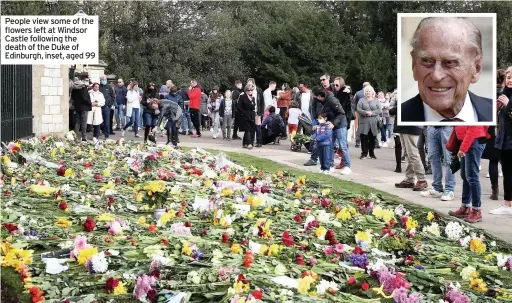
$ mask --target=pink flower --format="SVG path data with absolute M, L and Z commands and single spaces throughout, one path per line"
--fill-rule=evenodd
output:
M 146 297 L 148 293 L 148 292 L 152 290 L 151 286 L 155 284 L 156 280 L 155 277 L 143 274 L 137 278 L 136 283 L 133 294 L 136 299 L 139 300 Z
M 171 225 L 171 232 L 174 234 L 187 236 L 191 236 L 192 234 L 190 228 L 185 226 L 184 223 L 180 222 L 181 223 L 175 223 Z
M 344 252 L 344 245 L 341 243 L 339 243 L 335 245 L 335 249 L 337 253 L 341 253 Z
M 71 252 L 70 254 L 70 258 L 74 258 L 77 257 L 79 250 L 86 248 L 90 248 L 92 246 L 87 243 L 87 237 L 85 236 L 77 236 L 75 239 L 74 244 L 74 248 Z
M 323 250 L 325 255 L 327 256 L 332 255 L 334 251 L 332 246 L 327 246 L 329 247 L 324 248 L 324 250 Z
M 117 221 L 113 221 L 106 224 L 110 227 L 109 228 L 108 233 L 115 235 L 123 232 L 121 224 Z

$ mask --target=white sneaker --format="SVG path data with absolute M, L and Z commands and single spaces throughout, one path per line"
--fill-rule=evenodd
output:
M 497 215 L 512 215 L 512 207 L 504 205 L 500 205 L 499 207 L 490 211 L 490 214 Z
M 348 175 L 352 173 L 352 170 L 348 167 L 346 166 L 342 169 L 341 169 L 340 173 L 343 175 Z
M 124 137 L 125 135 L 125 131 L 123 130 L 121 134 L 121 137 Z
M 443 195 L 443 193 L 435 190 L 435 189 L 432 188 L 426 191 L 421 192 L 420 194 L 423 198 L 424 197 L 441 198 Z
M 333 165 L 331 168 L 330 166 L 329 173 L 331 173 L 335 171 L 335 167 Z
M 93 137 L 93 142 L 95 145 L 98 141 L 99 140 L 95 137 Z
M 331 173 L 331 171 L 330 170 L 326 170 L 321 172 L 324 174 L 330 175 Z
M 479 171 L 481 171 L 481 165 L 479 165 Z
M 503 174 L 501 170 L 499 173 L 499 177 L 503 177 Z
M 490 177 L 488 172 L 487 175 L 485 175 L 486 178 L 490 178 L 491 176 Z
M 454 199 L 454 192 L 452 191 L 444 191 L 441 197 L 442 202 L 443 201 L 450 201 Z
M 381 147 L 383 147 L 387 148 L 388 147 L 388 143 L 387 142 L 383 142 L 381 145 Z

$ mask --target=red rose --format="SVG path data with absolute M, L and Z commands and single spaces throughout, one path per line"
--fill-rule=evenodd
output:
M 95 174 L 94 177 L 97 181 L 98 183 L 102 181 L 102 176 L 99 174 Z
M 65 175 L 66 167 L 63 165 L 59 167 L 57 171 L 57 175 L 59 176 L 63 176 Z
M 113 197 L 111 196 L 109 196 L 107 204 L 108 207 L 110 208 L 114 202 L 115 202 Z
M 222 241 L 223 243 L 227 243 L 228 242 L 230 238 L 228 234 L 227 233 L 223 233 L 222 236 Z
M 9 223 L 4 223 L 2 224 L 5 229 L 7 229 L 10 234 L 15 234 L 19 231 L 17 226 L 15 224 Z
M 248 245 L 248 240 L 246 239 L 244 239 L 241 241 L 241 245 L 246 245 L 244 246 Z
M 243 262 L 244 267 L 250 268 L 253 261 L 254 261 L 254 258 L 252 252 L 253 251 L 247 250 L 245 255 L 244 258 L 244 264 Z
M 260 289 L 255 290 L 252 294 L 252 295 L 255 299 L 260 300 L 262 299 L 262 293 Z
M 355 283 L 357 280 L 355 277 L 349 277 L 347 280 L 348 284 L 350 284 L 350 285 Z
M 168 240 L 164 239 L 162 239 L 161 242 L 164 246 L 167 246 L 169 244 Z
M 300 213 L 296 215 L 293 219 L 295 222 L 301 223 L 302 221 L 302 217 Z
M 323 197 L 322 199 L 321 197 L 321 206 L 325 208 L 327 208 L 329 206 L 330 202 L 327 198 Z
M 364 289 L 362 290 L 367 291 L 370 287 L 370 285 L 366 282 L 365 282 L 361 285 L 361 289 Z
M 187 223 L 186 221 L 184 225 L 186 226 L 184 227 L 189 227 L 189 229 L 192 225 L 191 222 L 187 221 Z
M 304 259 L 304 255 L 302 254 L 298 254 L 296 257 L 296 263 L 299 265 L 304 266 L 306 265 Z
M 88 161 L 89 162 L 85 162 L 83 166 L 85 167 L 83 168 L 89 168 L 93 166 L 92 162 Z
M 262 194 L 263 193 L 269 193 L 271 192 L 269 186 L 265 185 L 263 185 L 260 190 Z
M 204 236 L 208 235 L 208 230 L 207 229 L 203 229 L 203 232 L 202 232 Z
M 84 223 L 83 226 L 85 232 L 92 232 L 94 230 L 95 226 L 96 225 L 94 220 L 92 218 L 88 217 Z
M 337 242 L 335 234 L 332 230 L 329 230 L 326 232 L 325 239 L 329 241 L 330 245 L 334 245 L 338 243 Z
M 353 253 L 356 254 L 362 254 L 365 252 L 361 249 L 362 248 L 358 246 L 354 249 Z
M 119 284 L 119 280 L 113 277 L 109 277 L 111 278 L 108 278 L 105 285 L 105 290 L 106 288 L 107 293 L 111 293 Z
M 157 293 L 156 289 L 150 289 L 147 293 L 147 297 L 149 301 L 153 303 L 154 302 L 156 302 L 157 297 Z
M 247 284 L 249 282 L 243 274 L 239 274 L 237 278 L 237 282 L 242 282 L 242 284 Z
M 285 246 L 294 246 L 294 238 L 288 231 L 284 231 L 282 235 L 282 241 Z
M 66 202 L 65 201 L 61 201 L 59 204 L 59 208 L 62 210 L 66 210 L 67 208 L 68 207 Z
M 120 179 L 116 177 L 115 179 L 115 183 L 120 183 Z

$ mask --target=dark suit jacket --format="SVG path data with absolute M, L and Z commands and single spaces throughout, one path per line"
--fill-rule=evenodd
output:
M 425 122 L 425 115 L 424 111 L 423 102 L 419 94 L 411 99 L 401 104 L 401 122 Z M 471 92 L 469 92 L 470 99 L 474 108 L 476 112 L 477 116 L 479 122 L 492 122 L 492 100 L 487 98 L 480 97 L 476 95 Z

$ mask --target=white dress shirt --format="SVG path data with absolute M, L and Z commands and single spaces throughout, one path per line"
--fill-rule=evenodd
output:
M 272 94 L 272 92 L 270 88 L 268 88 L 264 91 L 263 95 L 264 99 L 265 109 L 269 106 L 272 105 L 274 105 Z
M 478 122 L 478 117 L 475 109 L 474 108 L 470 98 L 469 93 L 467 93 L 463 107 L 460 111 L 453 119 L 459 119 L 465 122 Z M 423 103 L 425 116 L 425 122 L 440 122 L 446 119 L 441 115 L 425 103 Z
M 311 114 L 309 111 L 310 104 L 311 98 L 311 91 L 307 91 L 309 92 L 302 93 L 301 96 L 301 107 L 302 113 L 303 113 L 311 119 L 312 119 Z

